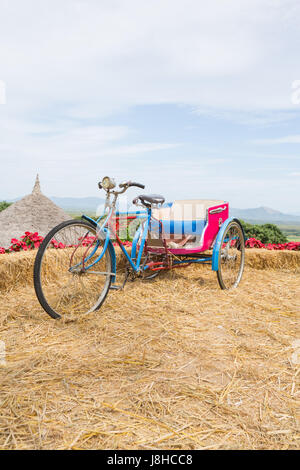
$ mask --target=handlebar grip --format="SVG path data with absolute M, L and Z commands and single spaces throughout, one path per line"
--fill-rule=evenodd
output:
M 145 189 L 145 185 L 139 183 L 131 182 L 130 182 L 128 186 L 130 186 L 128 187 L 134 186 L 138 187 L 142 189 Z

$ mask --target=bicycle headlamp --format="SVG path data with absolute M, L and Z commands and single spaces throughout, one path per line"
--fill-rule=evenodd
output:
M 115 181 L 107 176 L 105 176 L 102 180 L 101 185 L 103 189 L 108 190 L 113 189 L 116 185 Z

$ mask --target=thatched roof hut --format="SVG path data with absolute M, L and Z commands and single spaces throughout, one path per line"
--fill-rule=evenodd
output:
M 71 217 L 44 195 L 42 193 L 40 187 L 39 176 L 37 175 L 34 187 L 32 193 L 19 200 L 0 213 L 0 247 L 8 248 L 12 238 L 18 238 L 23 235 L 26 231 L 37 232 L 44 237 L 49 231 L 49 230 L 62 221 L 69 220 Z

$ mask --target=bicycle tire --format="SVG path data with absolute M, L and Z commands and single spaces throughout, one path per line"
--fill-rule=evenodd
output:
M 221 248 L 219 252 L 217 277 L 221 289 L 226 290 L 236 288 L 240 283 L 243 273 L 245 261 L 245 242 L 243 230 L 238 222 L 232 220 L 227 227 L 223 235 L 221 242 Z M 234 233 L 235 230 L 236 236 L 231 239 L 229 234 L 229 240 L 226 246 L 226 238 L 230 232 Z M 236 272 L 233 271 L 234 266 L 234 262 L 239 257 L 238 252 L 240 252 L 240 256 L 235 268 Z M 232 250 L 232 255 L 228 254 L 229 250 Z M 231 245 L 232 240 L 235 240 L 235 244 Z M 223 247 L 225 243 L 226 247 L 224 249 Z M 231 272 L 231 280 L 230 277 L 230 270 Z
M 68 221 L 63 222 L 52 229 L 46 236 L 40 246 L 37 253 L 34 264 L 34 270 L 33 277 L 35 290 L 39 303 L 49 316 L 55 319 L 61 318 L 62 314 L 56 310 L 54 306 L 50 304 L 49 299 L 52 296 L 43 288 L 42 271 L 49 260 L 45 257 L 47 250 L 50 250 L 52 257 L 52 250 L 63 253 L 64 249 L 56 250 L 50 246 L 52 241 L 58 239 L 57 235 L 64 229 L 77 226 L 83 228 L 83 231 L 96 237 L 96 230 L 92 225 L 85 221 L 78 221 L 73 219 Z M 110 251 L 107 249 L 104 255 L 106 270 L 104 285 L 97 300 L 87 311 L 81 314 L 86 314 L 99 309 L 105 300 L 110 288 L 111 282 L 112 261 Z M 71 276 L 75 274 L 70 271 L 71 267 L 68 271 Z M 76 312 L 68 311 L 68 315 Z M 67 258 L 69 253 L 64 253 L 67 260 Z M 62 285 L 61 287 L 62 291 L 66 287 Z M 64 270 L 64 275 L 66 275 L 66 271 Z M 82 242 L 80 246 L 84 246 Z

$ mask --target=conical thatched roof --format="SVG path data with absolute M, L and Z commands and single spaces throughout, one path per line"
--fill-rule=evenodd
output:
M 66 214 L 62 209 L 55 205 L 52 201 L 42 194 L 40 187 L 39 176 L 37 175 L 34 187 L 31 193 L 13 204 L 6 209 L 0 212 L 0 247 L 8 248 L 12 238 L 18 238 L 23 235 L 26 231 L 37 232 L 41 235 L 44 236 L 56 225 L 63 221 L 71 219 L 70 215 Z

